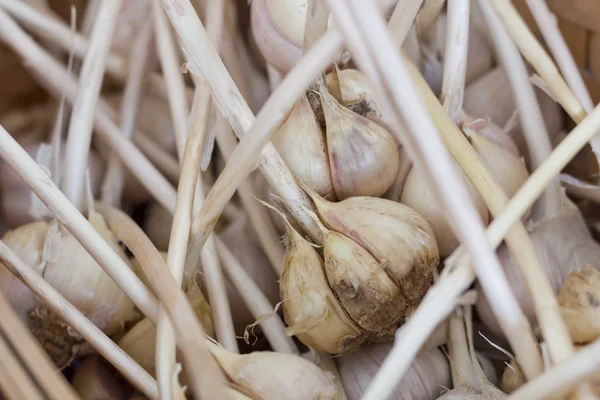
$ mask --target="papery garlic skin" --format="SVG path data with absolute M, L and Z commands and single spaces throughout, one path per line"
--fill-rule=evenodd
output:
M 590 265 L 586 265 L 579 271 L 574 271 L 568 276 L 561 289 L 558 298 L 562 317 L 566 324 L 573 342 L 578 343 L 589 343 L 600 337 L 600 272 Z
M 324 134 L 321 129 L 306 96 L 302 96 L 286 120 L 274 135 L 271 141 L 291 171 L 300 179 L 322 196 L 333 199 L 334 195 Z
M 596 265 L 600 257 L 600 247 L 591 236 L 581 215 L 573 204 L 562 211 L 554 218 L 540 222 L 530 229 L 530 236 L 533 242 L 536 253 L 555 293 L 557 293 L 569 274 L 587 264 Z M 532 322 L 535 318 L 535 311 L 519 272 L 507 248 L 503 243 L 497 252 L 513 291 L 523 311 Z M 477 283 L 478 292 L 482 294 L 477 299 L 476 308 L 481 319 L 492 332 L 500 337 L 504 337 L 503 333 L 494 317 L 484 293 Z
M 424 176 L 417 168 L 413 167 L 407 176 L 403 190 L 400 198 L 400 202 L 413 209 L 425 218 L 432 227 L 434 233 L 440 256 L 445 257 L 451 254 L 459 245 L 459 241 L 447 220 L 447 214 L 439 207 L 439 201 L 428 187 Z M 452 164 L 462 176 L 471 199 L 484 225 L 488 224 L 488 211 L 484 201 L 476 190 L 460 170 L 457 164 L 453 160 Z
M 285 252 L 283 269 L 280 280 L 281 298 L 283 302 L 283 311 L 285 320 L 289 327 L 289 334 L 294 334 L 305 344 L 317 350 L 332 354 L 337 354 L 360 344 L 364 339 L 362 330 L 351 320 L 338 302 L 329 285 L 323 269 L 323 262 L 313 246 L 292 229 L 288 229 L 288 241 Z
M 384 199 L 372 197 L 352 197 L 337 203 L 329 202 L 313 193 L 308 192 L 315 203 L 319 216 L 328 228 L 351 238 L 372 254 L 379 263 L 383 264 L 386 272 L 400 285 L 401 291 L 410 303 L 405 315 L 410 315 L 431 284 L 433 271 L 439 262 L 439 253 L 432 228 L 426 220 L 414 210 L 402 204 Z
M 463 387 L 456 388 L 446 393 L 438 398 L 438 400 L 489 400 L 504 399 L 509 397 L 503 392 L 489 383 L 490 382 L 482 382 L 482 389 L 481 393 L 477 392 L 471 388 Z
M 439 349 L 435 348 L 430 350 L 420 352 L 415 359 L 389 398 L 393 400 L 430 400 L 436 398 L 443 392 L 444 388 L 451 387 L 452 382 L 449 364 L 444 354 Z M 356 351 L 345 354 L 336 359 L 337 365 L 348 400 L 360 400 L 392 347 L 391 343 L 384 344 L 370 344 L 362 346 Z
M 475 131 L 485 138 L 504 148 L 516 156 L 520 156 L 519 150 L 515 142 L 512 137 L 496 124 L 489 120 L 481 118 L 472 118 L 463 113 L 463 129 L 470 129 Z
M 398 144 L 385 128 L 360 115 L 353 112 L 339 104 L 337 100 L 324 87 L 320 90 L 326 126 L 326 142 L 333 187 L 337 198 L 341 200 L 354 196 L 372 196 L 377 197 L 383 195 L 393 183 L 400 167 L 400 156 L 398 150 Z
M 324 255 L 325 269 L 330 286 L 336 294 L 344 309 L 355 322 L 362 328 L 370 332 L 373 339 L 393 339 L 393 335 L 399 323 L 404 321 L 403 310 L 407 308 L 407 303 L 396 284 L 386 273 L 384 267 L 365 249 L 351 239 L 341 234 L 329 230 L 324 233 Z

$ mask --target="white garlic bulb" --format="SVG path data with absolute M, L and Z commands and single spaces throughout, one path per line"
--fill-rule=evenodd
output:
M 440 395 L 444 390 L 452 385 L 449 363 L 445 355 L 436 347 L 419 353 L 389 398 L 391 400 L 428 400 L 433 399 Z M 391 349 L 393 345 L 389 343 L 381 344 L 370 344 L 361 346 L 358 350 L 342 355 L 336 359 L 339 371 L 346 393 L 348 400 L 359 400 L 362 396 Z
M 432 227 L 438 247 L 440 256 L 443 257 L 450 255 L 458 246 L 459 242 L 447 220 L 445 212 L 440 208 L 438 200 L 427 186 L 426 181 L 423 175 L 417 168 L 413 167 L 407 176 L 402 193 L 400 198 L 400 202 L 413 209 L 425 218 Z M 452 160 L 452 164 L 462 176 L 471 198 L 483 224 L 487 225 L 489 216 L 487 208 L 484 201 L 468 179 L 462 172 L 456 163 Z

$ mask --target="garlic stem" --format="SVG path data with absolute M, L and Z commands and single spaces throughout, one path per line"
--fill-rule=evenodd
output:
M 223 267 L 229 279 L 243 298 L 247 306 L 257 320 L 274 351 L 284 353 L 293 353 L 298 354 L 299 352 L 294 342 L 285 332 L 285 326 L 273 306 L 245 270 L 244 268 L 221 239 L 215 236 L 217 250 L 221 259 Z
M 551 152 L 550 141 L 533 88 L 528 81 L 528 74 L 516 47 L 511 41 L 508 35 L 504 30 L 500 21 L 486 1 L 480 0 L 479 4 L 490 29 L 491 36 L 500 59 L 509 77 L 518 109 L 521 123 L 527 139 L 532 161 L 535 167 L 539 166 L 548 156 Z M 521 266 L 520 271 L 525 270 L 529 273 L 522 273 L 535 307 L 538 320 L 545 340 L 548 345 L 554 362 L 558 362 L 572 354 L 574 349 L 565 324 L 561 317 L 557 300 L 548 278 L 542 269 L 530 264 L 524 264 L 517 260 Z M 561 190 L 555 178 L 544 193 L 545 218 L 552 218 L 561 210 L 562 196 Z
M 280 237 L 271 218 L 266 209 L 256 202 L 251 183 L 247 180 L 240 184 L 237 190 L 242 202 L 244 208 L 257 235 L 261 245 L 270 262 L 271 266 L 278 276 L 280 276 L 283 262 L 284 250 Z M 235 148 L 236 140 L 223 117 L 217 116 L 217 142 L 223 156 L 227 162 Z
M 65 156 L 65 161 L 63 181 L 63 191 L 69 200 L 79 208 L 83 208 L 84 180 L 94 124 L 94 116 L 99 97 L 105 70 L 106 61 L 111 45 L 113 32 L 124 0 L 116 0 L 109 2 L 104 2 L 95 16 L 95 23 L 90 36 L 90 46 L 83 62 L 81 73 L 79 78 L 80 82 L 74 102 L 68 129 Z
M 99 264 L 145 315 L 156 320 L 158 313 L 158 302 L 152 293 L 146 288 L 125 263 L 96 231 L 87 220 L 52 182 L 46 174 L 39 166 L 12 138 L 0 125 L 0 156 L 22 177 L 24 181 L 65 226 Z M 0 10 L 0 21 L 3 13 Z
M 129 60 L 130 66 L 127 79 L 124 90 L 119 123 L 122 134 L 129 139 L 132 138 L 135 130 L 139 104 L 144 90 L 143 84 L 147 75 L 147 71 L 152 55 L 150 48 L 152 44 L 152 24 L 148 21 L 143 26 L 138 33 L 134 42 Z M 116 154 L 110 153 L 108 160 L 108 164 L 102 187 L 102 201 L 107 204 L 118 206 L 121 200 L 124 179 L 122 166 L 119 158 Z M 148 7 L 141 11 L 143 13 L 148 13 Z
M 557 100 L 576 123 L 580 122 L 586 117 L 586 112 L 566 83 L 561 76 L 555 64 L 535 37 L 531 32 L 522 18 L 511 3 L 501 0 L 492 0 L 491 4 L 498 15 L 501 18 L 506 29 L 518 47 L 524 57 L 534 68 L 538 74 L 542 77 Z M 598 145 L 593 146 L 598 151 Z
M 465 329 L 464 315 L 465 311 L 463 307 L 459 307 L 449 316 L 449 332 L 448 347 L 452 368 L 452 373 L 454 389 L 463 386 L 468 387 L 478 392 L 481 392 L 480 378 L 475 371 Z
M 556 22 L 555 17 L 544 0 L 526 0 L 529 9 L 551 52 L 567 82 L 587 113 L 589 113 L 593 110 L 594 104 L 586 87 L 579 69 Z
M 454 123 L 460 122 L 465 87 L 467 58 L 469 31 L 469 13 L 470 2 L 462 0 L 448 0 L 448 17 L 446 37 L 446 41 L 442 87 L 440 100 L 448 114 Z
M 63 319 L 95 349 L 112 364 L 138 389 L 153 400 L 159 397 L 155 380 L 97 327 L 90 321 L 37 273 L 29 266 L 24 263 L 4 242 L 0 240 L 0 261 L 8 268 L 54 312 Z
M 420 38 L 423 38 L 425 35 L 432 27 L 435 23 L 443 8 L 445 0 L 424 0 L 424 3 L 419 13 L 416 18 L 416 24 L 418 33 Z
M 401 46 L 406 38 L 412 25 L 423 2 L 423 0 L 406 0 L 404 1 L 398 1 L 396 6 L 388 23 L 388 28 L 396 43 Z
M 303 48 L 304 52 L 308 51 L 320 36 L 327 31 L 327 27 L 329 16 L 329 10 L 325 1 L 317 0 L 307 0 L 306 14 L 306 18 L 304 30 L 304 39 Z
M 75 100 L 77 89 L 77 83 L 57 61 L 51 57 L 18 26 L 2 9 L 0 13 L 0 38 L 22 57 L 32 69 L 41 84 L 47 88 L 49 92 L 57 98 L 61 98 L 64 94 L 71 103 Z M 121 160 L 136 176 L 163 206 L 170 210 L 174 209 L 175 199 L 175 191 L 169 183 L 130 141 L 123 137 L 115 123 L 111 119 L 112 111 L 102 100 L 98 105 L 96 112 L 96 131 L 101 139 L 108 143 L 112 150 L 120 156 Z
M 207 342 L 203 328 L 187 298 L 168 269 L 161 255 L 137 224 L 125 213 L 116 209 L 97 204 L 98 211 L 102 214 L 111 230 L 131 251 L 139 263 L 144 273 L 161 302 L 161 306 L 166 310 L 177 334 L 178 344 L 184 359 L 184 365 L 188 374 L 194 396 L 200 398 L 222 398 L 225 387 L 225 380 L 222 373 L 209 353 L 207 347 Z
M 347 8 L 353 8 L 355 29 L 362 30 L 363 39 L 368 42 L 361 45 L 356 40 L 349 44 L 357 58 L 373 81 L 378 83 L 378 95 L 387 97 L 388 101 L 379 102 L 384 106 L 395 105 L 396 109 L 388 112 L 390 117 L 401 114 L 412 129 L 413 137 L 397 138 L 406 144 L 415 144 L 415 148 L 411 149 L 420 168 L 426 172 L 431 184 L 443 206 L 449 213 L 458 237 L 469 246 L 479 278 L 488 294 L 497 299 L 494 310 L 504 325 L 503 330 L 510 336 L 509 341 L 519 356 L 529 377 L 541 372 L 542 365 L 533 332 L 512 292 L 495 253 L 485 244 L 480 244 L 473 235 L 484 238 L 484 230 L 478 215 L 468 198 L 467 190 L 460 177 L 451 166 L 449 156 L 438 137 L 436 128 L 419 98 L 424 96 L 428 106 L 430 101 L 435 103 L 448 128 L 452 127 L 459 134 L 451 141 L 465 147 L 459 150 L 450 143 L 445 143 L 460 163 L 465 153 L 477 161 L 477 155 L 447 116 L 414 66 L 407 68 L 393 50 L 393 44 L 386 34 L 384 24 L 376 9 L 366 5 L 360 6 L 353 0 L 346 0 Z M 342 26 L 344 7 L 339 5 L 345 0 L 330 0 L 330 8 Z M 483 165 L 476 169 L 488 174 L 484 183 L 495 182 Z M 410 77 L 423 92 L 419 96 Z M 497 189 L 492 198 L 502 194 L 501 189 Z M 395 124 L 394 134 L 402 134 L 397 128 L 399 124 Z M 374 67 L 369 61 L 374 61 L 378 64 Z M 433 114 L 436 120 L 442 117 Z M 345 28 L 351 30 L 346 22 Z M 469 176 L 475 182 L 475 177 Z

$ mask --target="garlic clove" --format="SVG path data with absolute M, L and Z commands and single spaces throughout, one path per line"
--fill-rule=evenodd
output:
M 362 246 L 382 264 L 388 273 L 399 285 L 403 294 L 411 304 L 410 308 L 415 307 L 431 284 L 433 271 L 439 262 L 439 253 L 432 228 L 424 218 L 408 206 L 385 199 L 370 197 L 352 197 L 337 203 L 330 202 L 319 196 L 308 188 L 303 187 L 315 203 L 319 215 L 327 227 L 352 239 Z
M 433 399 L 439 396 L 445 388 L 451 387 L 452 383 L 449 363 L 445 355 L 436 348 L 419 353 L 395 389 L 389 399 Z M 344 354 L 336 359 L 339 371 L 346 393 L 348 400 L 360 400 L 392 347 L 391 343 L 384 344 L 370 344 L 362 346 L 356 351 Z
M 380 125 L 385 127 L 381 114 L 380 109 L 375 100 L 375 93 L 366 75 L 360 71 L 351 68 L 340 70 L 336 67 L 333 71 L 327 74 L 326 79 L 327 86 L 332 94 L 338 102 L 352 111 Z
M 295 106 L 285 122 L 277 131 L 271 141 L 294 175 L 309 185 L 321 195 L 327 198 L 334 198 L 333 189 L 324 135 L 318 123 L 306 96 L 303 96 Z
M 407 304 L 398 287 L 387 274 L 384 268 L 368 251 L 348 237 L 326 229 L 324 236 L 324 253 L 325 269 L 329 283 L 343 307 L 353 320 L 362 328 L 370 332 L 376 337 L 385 337 L 391 340 L 397 327 L 405 318 L 403 311 L 407 309 Z
M 441 258 L 451 254 L 458 247 L 459 242 L 446 218 L 446 213 L 440 208 L 438 200 L 428 187 L 425 179 L 422 174 L 418 169 L 413 167 L 407 176 L 403 190 L 400 198 L 400 202 L 413 209 L 427 220 L 433 230 Z M 488 220 L 488 210 L 483 200 L 476 190 L 460 170 L 457 164 L 453 160 L 452 164 L 462 176 L 474 205 L 480 216 L 483 224 L 487 226 Z
M 464 131 L 469 141 L 480 157 L 484 164 L 509 198 L 513 196 L 522 185 L 529 177 L 529 174 L 521 158 L 495 143 L 487 139 L 475 131 L 466 128 Z
M 575 271 L 571 272 L 563 284 L 559 294 L 558 299 L 563 319 L 567 325 L 572 339 L 576 343 L 589 343 L 600 337 L 600 272 L 590 265 L 586 265 L 579 271 Z
M 362 330 L 348 317 L 336 298 L 329 285 L 323 269 L 323 262 L 313 246 L 292 228 L 288 227 L 288 242 L 286 246 L 283 269 L 280 280 L 281 297 L 283 301 L 283 311 L 285 320 L 289 327 L 289 334 L 294 334 L 305 344 L 317 350 L 332 354 L 337 354 L 360 344 L 364 340 Z
M 247 354 L 234 354 L 227 351 L 218 345 L 209 341 L 209 348 L 227 375 L 235 384 L 240 391 L 253 398 L 268 400 L 278 400 L 282 399 L 297 400 L 312 399 L 333 400 L 337 394 L 337 389 L 330 374 L 326 373 L 310 362 L 301 357 L 294 355 L 266 351 Z
M 117 380 L 112 374 L 99 357 L 93 356 L 85 359 L 74 374 L 71 382 L 74 389 L 82 400 L 98 400 L 102 399 L 121 400 L 128 400 L 127 391 Z
M 552 287 L 557 295 L 562 284 L 571 272 L 579 269 L 585 264 L 595 265 L 600 257 L 600 247 L 591 236 L 579 211 L 573 206 L 562 211 L 554 218 L 543 221 L 530 228 L 530 236 L 532 240 L 538 257 L 550 281 Z M 535 318 L 535 312 L 527 290 L 521 278 L 519 271 L 514 262 L 507 247 L 503 244 L 498 250 L 498 255 L 513 291 L 523 311 L 532 322 Z M 477 288 L 480 295 L 477 300 L 476 307 L 481 320 L 495 334 L 500 337 L 504 337 L 503 333 L 493 315 L 484 293 L 477 284 Z
M 320 90 L 326 125 L 326 141 L 333 187 L 337 198 L 342 200 L 352 196 L 381 196 L 393 184 L 400 166 L 399 154 L 397 144 L 391 135 L 381 126 L 345 108 L 321 85 Z
M 471 118 L 463 112 L 463 128 L 470 129 L 475 131 L 485 138 L 509 151 L 516 156 L 520 157 L 519 149 L 518 148 L 512 137 L 496 124 L 488 120 L 481 118 Z

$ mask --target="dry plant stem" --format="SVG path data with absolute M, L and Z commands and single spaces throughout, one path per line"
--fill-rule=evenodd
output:
M 579 69 L 558 27 L 555 16 L 548 7 L 545 0 L 525 0 L 544 38 L 546 43 L 571 89 L 582 105 L 586 112 L 591 112 L 593 108 L 593 102 L 584 82 Z
M 6 388 L 7 392 L 6 394 L 10 400 L 28 399 L 35 400 L 44 400 L 45 397 L 40 388 L 37 387 L 36 383 L 28 373 L 18 356 L 12 350 L 10 344 L 6 342 L 0 330 L 0 372 L 2 376 L 0 380 L 3 390 Z M 70 399 L 77 399 L 77 396 L 71 394 Z M 4 305 L 6 301 L 3 296 L 1 301 Z M 8 309 L 8 313 L 13 310 Z M 3 319 L 5 315 L 1 315 Z
M 411 26 L 424 0 L 406 0 L 404 1 L 399 1 L 396 6 L 388 23 L 388 28 L 396 43 L 401 46 L 407 36 Z
M 510 395 L 509 399 L 514 400 L 524 400 L 554 398 L 560 398 L 565 395 L 576 386 L 597 375 L 600 370 L 600 339 L 598 339 L 577 351 L 574 355 L 549 369 L 542 375 L 528 382 Z
M 480 280 L 489 298 L 496 299 L 492 307 L 521 363 L 526 376 L 532 377 L 541 372 L 542 366 L 534 335 L 513 294 L 499 262 L 491 247 L 484 239 L 484 228 L 469 198 L 465 184 L 452 167 L 450 157 L 436 131 L 436 127 L 428 114 L 427 109 L 411 80 L 411 75 L 397 53 L 381 16 L 375 8 L 355 0 L 330 0 L 330 8 L 347 36 L 350 47 L 362 68 L 376 85 L 383 106 L 391 106 L 386 115 L 398 117 L 400 112 L 413 134 L 406 136 L 397 128 L 403 124 L 393 120 L 389 121 L 398 140 L 406 144 L 416 166 L 426 173 L 431 189 L 441 201 L 441 206 L 446 209 L 456 234 L 469 250 Z M 459 132 L 459 136 L 478 161 L 477 155 Z M 457 158 L 466 150 L 456 151 L 447 142 L 446 144 Z M 444 113 L 449 125 L 456 128 Z M 434 97 L 436 105 L 441 109 L 440 105 Z M 493 182 L 488 172 L 487 177 Z
M 424 35 L 433 25 L 436 21 L 444 6 L 445 0 L 425 0 L 423 6 L 416 19 L 417 27 L 420 36 Z
M 280 237 L 266 208 L 259 204 L 254 196 L 251 184 L 247 179 L 239 185 L 238 192 L 245 210 L 264 251 L 268 258 L 272 267 L 277 274 L 277 276 L 281 276 L 284 254 L 284 249 Z M 226 161 L 228 162 L 236 146 L 236 141 L 227 124 L 223 117 L 217 116 L 217 143 Z
M 529 82 L 526 67 L 516 47 L 512 42 L 489 4 L 486 0 L 480 0 L 479 4 L 488 26 L 491 37 L 497 50 L 498 56 L 508 74 L 522 127 L 524 131 L 534 168 L 539 166 L 551 153 L 551 145 L 540 108 L 533 88 Z M 536 316 L 553 361 L 559 362 L 573 353 L 574 349 L 566 326 L 561 317 L 557 299 L 546 275 L 542 269 L 537 270 L 536 265 L 521 264 L 527 272 L 523 277 L 528 288 L 536 310 Z M 555 178 L 543 195 L 544 205 L 544 218 L 553 218 L 561 209 L 561 191 Z
M 91 33 L 90 46 L 84 59 L 80 76 L 77 95 L 74 102 L 68 129 L 64 164 L 63 191 L 69 200 L 80 209 L 83 205 L 84 191 L 84 183 L 94 123 L 94 116 L 104 75 L 106 59 L 109 52 L 113 33 L 121 8 L 123 0 L 113 0 L 115 1 L 104 2 L 95 17 L 95 24 Z
M 524 21 L 511 2 L 503 0 L 491 0 L 491 3 L 503 22 L 505 27 L 516 44 L 524 57 L 535 69 L 538 74 L 542 77 L 557 100 L 574 121 L 578 124 L 586 116 L 586 112 L 580 103 L 561 76 L 556 66 L 550 57 L 529 29 Z
M 327 31 L 327 27 L 329 16 L 329 11 L 326 2 L 321 0 L 308 0 L 307 4 L 306 19 L 304 33 L 303 51 L 307 52 L 321 35 Z
M 442 88 L 440 99 L 446 111 L 452 120 L 456 123 L 460 122 L 465 85 L 469 27 L 469 14 L 470 2 L 462 0 L 448 0 L 448 20 L 446 36 L 445 60 L 444 64 Z
M 53 183 L 46 173 L 39 166 L 0 125 L 0 155 L 15 171 L 57 218 L 82 245 L 88 252 L 146 316 L 156 322 L 158 315 L 158 302 L 152 293 L 144 285 L 124 261 L 114 251 L 64 195 Z
M 284 353 L 292 353 L 299 354 L 298 349 L 290 336 L 285 333 L 285 325 L 279 316 L 274 310 L 273 306 L 252 279 L 247 273 L 244 268 L 227 247 L 220 238 L 215 236 L 217 248 L 224 269 L 230 281 L 241 295 L 252 314 L 257 320 L 274 351 Z
M 119 123 L 122 134 L 129 139 L 132 139 L 135 129 L 139 104 L 144 90 L 143 86 L 147 71 L 147 65 L 150 61 L 152 53 L 151 49 L 152 43 L 152 25 L 149 19 L 140 30 L 134 42 L 129 60 L 130 66 L 123 96 Z M 109 156 L 107 169 L 105 175 L 102 190 L 102 202 L 118 206 L 121 201 L 124 179 L 122 165 L 119 158 L 116 154 L 112 153 Z M 149 12 L 147 7 L 139 12 Z
M 200 212 L 200 230 L 195 232 L 193 243 L 195 248 L 201 249 L 204 241 L 220 214 L 222 207 L 233 194 L 237 186 L 255 166 L 260 155 L 261 169 L 269 182 L 285 200 L 289 210 L 310 236 L 318 240 L 319 232 L 314 222 L 303 210 L 300 205 L 311 207 L 311 203 L 304 192 L 298 187 L 293 176 L 279 155 L 262 132 L 272 133 L 283 121 L 297 99 L 287 95 L 271 96 L 268 101 L 276 104 L 269 107 L 275 111 L 268 114 L 260 113 L 252 130 L 246 135 L 244 134 L 254 122 L 254 117 L 214 49 L 210 44 L 201 23 L 188 0 L 162 0 L 189 58 L 188 67 L 193 73 L 205 79 L 220 111 L 226 116 L 229 123 L 238 137 L 246 136 L 248 139 L 240 144 L 236 150 L 235 159 L 237 163 L 228 165 L 207 197 L 205 205 Z M 305 82 L 309 82 L 327 65 L 333 60 L 332 51 L 322 45 L 317 50 L 328 55 L 329 57 L 300 62 L 294 72 L 290 72 L 287 87 L 296 87 L 299 93 L 308 86 Z M 215 192 L 222 196 L 215 204 L 213 199 Z M 192 253 L 193 260 L 190 264 L 196 264 L 197 254 Z M 211 215 L 206 215 L 208 211 L 212 211 Z M 300 74 L 304 79 L 297 79 Z M 235 169 L 233 174 L 228 172 Z M 241 174 L 237 171 L 246 172 Z
M 29 288 L 55 313 L 71 326 L 76 332 L 124 375 L 132 385 L 152 399 L 158 399 L 157 382 L 127 354 L 90 321 L 29 266 L 24 263 L 4 242 L 0 241 L 0 259 L 5 266 Z
M 156 42 L 157 48 L 157 52 L 167 87 L 168 99 L 175 135 L 178 158 L 182 161 L 187 135 L 187 120 L 189 112 L 187 102 L 183 77 L 180 71 L 180 67 L 181 63 L 175 45 L 175 39 L 172 35 L 166 16 L 160 4 L 159 0 L 152 0 L 152 8 Z
M 192 389 L 195 398 L 208 399 L 215 399 L 228 398 L 224 396 L 225 385 L 225 379 L 221 371 L 208 350 L 204 331 L 189 302 L 167 267 L 161 255 L 137 224 L 124 212 L 98 204 L 97 209 L 104 217 L 109 227 L 124 243 L 132 252 L 138 261 L 152 288 L 157 295 L 172 322 L 177 334 L 178 342 Z
M 10 46 L 16 53 L 20 55 L 42 85 L 55 97 L 60 99 L 64 95 L 72 103 L 76 97 L 77 89 L 77 83 L 64 68 L 27 35 L 22 30 L 0 7 L 0 39 Z M 111 116 L 114 114 L 106 104 L 100 102 L 96 111 L 96 131 L 102 139 L 110 146 L 112 151 L 116 153 L 121 157 L 121 161 L 129 168 L 155 198 L 168 210 L 174 210 L 175 202 L 175 191 L 170 184 L 131 142 L 122 136 Z
M 55 366 L 50 360 L 47 355 L 33 337 L 28 329 L 16 314 L 4 296 L 0 294 L 0 324 L 2 333 L 0 335 L 4 337 L 20 355 L 22 362 L 27 368 L 31 376 L 37 381 L 38 385 L 46 391 L 47 398 L 53 400 L 73 400 L 78 398 L 71 387 L 61 374 L 56 370 Z M 10 371 L 3 371 L 0 375 L 6 376 L 10 376 Z M 3 354 L 0 358 L 4 361 L 6 359 Z M 0 385 L 4 390 L 3 381 Z M 31 271 L 31 267 L 25 266 L 27 268 Z M 25 398 L 29 399 L 29 397 L 20 397 Z
M 469 347 L 465 330 L 465 323 L 463 315 L 464 311 L 462 307 L 458 306 L 448 319 L 448 343 L 447 343 L 452 369 L 453 384 L 455 389 L 462 386 L 466 386 L 475 390 L 480 390 L 480 382 L 475 372 L 470 355 Z

